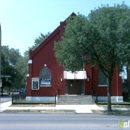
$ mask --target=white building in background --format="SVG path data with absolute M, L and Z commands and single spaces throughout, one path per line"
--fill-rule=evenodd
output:
M 126 66 L 123 66 L 123 70 L 120 74 L 120 76 L 122 77 L 122 81 L 123 83 L 125 79 L 126 81 L 127 77 L 127 70 Z

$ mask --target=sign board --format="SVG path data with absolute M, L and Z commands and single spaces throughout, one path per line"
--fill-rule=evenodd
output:
M 2 81 L 0 81 L 0 87 L 2 87 Z
M 39 90 L 39 78 L 32 78 L 32 90 Z

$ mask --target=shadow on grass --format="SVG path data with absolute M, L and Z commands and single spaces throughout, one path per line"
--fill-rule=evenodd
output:
M 121 116 L 125 115 L 123 116 L 130 116 L 130 111 L 126 110 L 122 111 L 118 110 L 113 110 L 110 112 L 106 111 L 108 110 L 102 111 L 104 110 L 92 110 L 92 112 L 96 114 L 100 114 L 111 115 Z
M 123 102 L 112 102 L 111 105 L 130 105 L 130 101 L 125 101 Z M 95 104 L 100 105 L 107 105 L 107 102 L 98 102 Z

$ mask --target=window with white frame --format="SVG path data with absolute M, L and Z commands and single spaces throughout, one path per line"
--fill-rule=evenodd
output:
M 32 90 L 39 90 L 39 78 L 32 78 Z
M 40 73 L 40 86 L 51 86 L 51 73 L 49 69 L 47 68 L 49 67 L 44 66 Z
M 107 78 L 101 70 L 100 70 L 98 74 L 98 86 L 108 86 L 108 83 Z

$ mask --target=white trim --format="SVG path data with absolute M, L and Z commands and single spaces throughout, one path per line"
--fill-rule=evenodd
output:
M 26 101 L 31 101 L 31 96 L 26 96 Z
M 28 64 L 32 64 L 32 60 L 28 60 Z
M 32 78 L 32 90 L 39 90 L 39 78 Z M 34 83 L 35 83 L 35 84 L 34 85 Z M 36 88 L 35 89 L 35 87 L 36 87 Z
M 41 101 L 45 103 L 55 103 L 55 96 L 52 97 L 52 96 L 41 97 L 40 95 L 40 97 L 36 96 L 27 96 L 26 99 L 26 101 Z M 57 101 L 57 96 L 56 98 L 56 103 Z
M 111 102 L 123 102 L 123 96 L 111 96 Z M 101 101 L 104 102 L 105 101 L 106 103 L 107 99 L 107 96 L 97 96 L 97 101 Z M 94 96 L 94 100 L 96 101 L 96 96 Z
M 40 87 L 51 87 L 51 85 L 40 85 Z
M 98 85 L 98 87 L 108 87 L 108 85 Z

